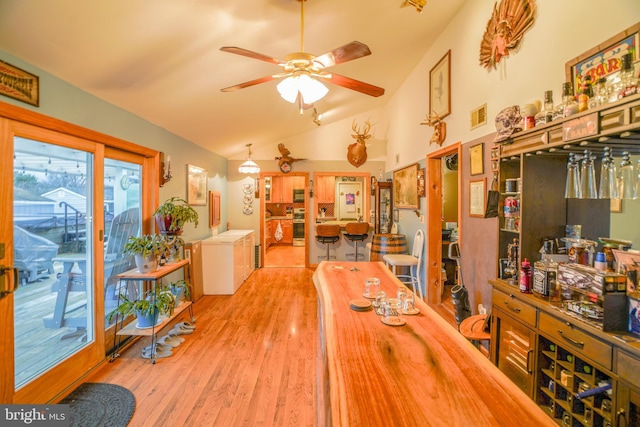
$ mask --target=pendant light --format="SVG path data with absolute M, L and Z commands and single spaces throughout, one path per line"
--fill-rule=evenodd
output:
M 260 168 L 251 158 L 251 150 L 250 148 L 252 144 L 247 144 L 246 147 L 248 147 L 248 156 L 245 162 L 244 162 L 239 166 L 238 170 L 240 173 L 251 174 L 256 174 L 260 172 Z

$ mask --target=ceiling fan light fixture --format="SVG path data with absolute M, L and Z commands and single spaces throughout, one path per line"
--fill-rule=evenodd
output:
M 283 80 L 277 85 L 277 89 L 283 99 L 291 103 L 295 103 L 299 93 L 305 104 L 312 104 L 323 98 L 329 91 L 325 85 L 318 81 L 312 78 L 308 74 L 302 73 L 301 74 L 290 76 Z
M 260 166 L 254 162 L 251 158 L 251 150 L 250 148 L 252 144 L 247 144 L 248 150 L 248 156 L 246 160 L 239 166 L 238 171 L 245 174 L 256 174 L 260 172 Z

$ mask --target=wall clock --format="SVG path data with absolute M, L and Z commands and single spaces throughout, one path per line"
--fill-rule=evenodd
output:
M 120 185 L 123 190 L 127 190 L 130 186 L 131 185 L 131 181 L 129 177 L 130 176 L 126 174 L 122 176 L 120 181 Z

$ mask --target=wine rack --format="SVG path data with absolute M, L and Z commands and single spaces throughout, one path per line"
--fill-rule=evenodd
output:
M 575 396 L 580 392 L 613 383 L 611 374 L 571 351 L 544 337 L 539 335 L 536 394 L 536 403 L 560 425 L 571 427 L 612 427 L 612 389 L 581 399 Z

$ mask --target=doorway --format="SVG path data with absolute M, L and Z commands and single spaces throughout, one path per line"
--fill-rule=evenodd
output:
M 426 272 L 427 278 L 426 295 L 427 303 L 434 308 L 437 312 L 455 326 L 454 310 L 450 295 L 446 293 L 447 283 L 451 284 L 452 278 L 447 276 L 446 272 L 447 264 L 452 268 L 446 256 L 445 243 L 449 241 L 442 238 L 446 234 L 447 226 L 457 228 L 457 238 L 460 239 L 462 233 L 460 208 L 462 191 L 460 175 L 454 162 L 462 157 L 461 148 L 461 143 L 456 143 L 429 154 L 426 159 L 428 184 L 427 205 L 427 249 Z M 450 208 L 453 204 L 457 207 L 453 213 Z M 450 199 L 456 197 L 456 202 Z M 447 239 L 452 237 L 448 234 Z
M 263 253 L 263 268 L 269 268 L 294 267 L 305 268 L 308 251 L 308 213 L 306 208 L 308 204 L 308 173 L 301 172 L 288 174 L 278 173 L 261 173 L 261 189 L 264 196 L 261 200 L 260 211 L 262 249 Z

